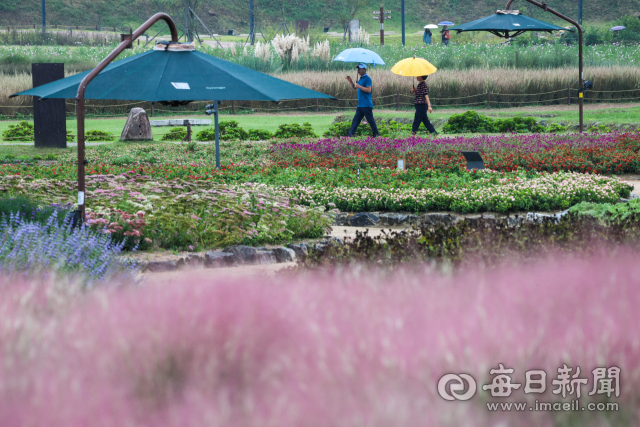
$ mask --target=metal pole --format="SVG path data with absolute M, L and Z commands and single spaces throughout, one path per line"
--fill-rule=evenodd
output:
M 214 100 L 214 112 L 215 134 L 215 139 L 216 161 L 216 167 L 219 171 L 220 167 L 220 154 L 219 131 L 218 108 L 218 101 Z
M 381 46 L 384 46 L 384 15 L 383 4 L 381 4 L 380 7 L 380 42 Z
M 578 5 L 578 22 L 581 27 L 582 25 L 582 21 L 583 9 L 582 4 L 583 4 L 582 0 L 579 0 Z
M 583 93 L 584 89 L 583 66 L 583 32 L 580 24 L 574 20 L 562 14 L 551 8 L 545 3 L 540 3 L 534 0 L 526 0 L 526 1 L 551 13 L 575 26 L 578 32 L 579 52 L 579 126 L 579 131 L 584 132 L 583 109 Z M 508 0 L 506 7 L 508 11 L 514 0 Z
M 42 30 L 44 34 L 46 31 L 46 0 L 42 0 L 41 2 L 42 18 Z
M 255 37 L 254 30 L 255 26 L 254 21 L 254 1 L 250 0 L 250 45 L 253 46 Z
M 84 222 L 85 208 L 85 172 L 84 163 L 85 159 L 84 130 L 85 126 L 84 119 L 85 119 L 84 108 L 85 92 L 88 84 L 108 65 L 124 50 L 136 39 L 158 21 L 162 20 L 166 21 L 171 33 L 171 39 L 173 43 L 178 43 L 178 32 L 175 24 L 171 17 L 164 13 L 157 13 L 144 23 L 132 34 L 131 39 L 124 40 L 104 59 L 88 74 L 85 76 L 79 85 L 76 97 L 77 105 L 77 127 L 78 149 L 78 208 L 81 212 L 81 218 Z
M 403 0 L 401 2 L 401 10 L 402 18 L 401 16 L 402 22 L 402 45 L 405 46 L 405 1 Z
M 191 36 L 188 24 L 188 0 L 185 0 L 184 16 L 185 24 L 185 41 L 187 42 L 191 42 Z

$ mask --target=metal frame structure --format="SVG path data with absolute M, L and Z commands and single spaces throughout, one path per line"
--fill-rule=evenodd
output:
M 578 32 L 579 58 L 579 131 L 584 132 L 583 111 L 583 96 L 585 88 L 583 72 L 583 32 L 580 24 L 574 20 L 562 14 L 551 8 L 545 3 L 541 3 L 535 0 L 525 0 L 528 2 L 536 6 L 541 8 L 547 12 L 549 12 L 575 26 Z M 515 0 L 508 0 L 506 6 L 506 10 L 509 10 L 511 5 Z
M 84 137 L 85 131 L 85 94 L 88 84 L 116 58 L 121 53 L 126 49 L 132 47 L 133 42 L 158 21 L 164 20 L 167 24 L 171 33 L 171 42 L 178 43 L 178 31 L 175 23 L 170 16 L 164 13 L 157 13 L 150 18 L 131 34 L 124 35 L 123 39 L 119 45 L 88 74 L 82 80 L 78 88 L 76 99 L 78 154 L 78 207 L 81 219 L 84 223 L 85 213 L 85 141 Z

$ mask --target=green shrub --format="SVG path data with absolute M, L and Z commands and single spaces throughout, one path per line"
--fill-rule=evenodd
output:
M 110 133 L 105 131 L 96 130 L 92 130 L 85 133 L 85 141 L 112 141 L 114 138 L 113 134 Z
M 187 137 L 187 131 L 185 127 L 174 127 L 169 130 L 166 134 L 162 136 L 161 141 L 180 141 Z
M 317 136 L 313 131 L 311 124 L 305 121 L 302 126 L 296 123 L 290 124 L 281 124 L 276 132 L 274 136 L 278 138 L 309 137 L 316 138 Z
M 560 125 L 556 123 L 552 123 L 547 129 L 548 132 L 551 133 L 555 133 L 566 132 L 568 127 Z
M 219 136 L 220 140 L 245 140 L 249 139 L 249 134 L 245 130 L 240 127 L 238 122 L 234 120 L 229 121 L 223 121 L 219 122 Z M 196 135 L 196 139 L 202 141 L 215 141 L 215 128 L 209 128 L 201 131 Z
M 496 131 L 494 123 L 494 120 L 485 116 L 481 115 L 474 111 L 467 111 L 466 113 L 451 116 L 443 127 L 442 131 L 447 134 L 462 133 L 491 133 Z
M 528 132 L 535 133 L 540 133 L 546 131 L 533 117 L 523 117 L 517 116 L 512 118 L 498 119 L 494 119 L 481 115 L 474 111 L 467 111 L 465 113 L 451 116 L 443 128 L 443 132 L 448 134 L 461 133 L 505 133 L 509 132 L 520 133 L 524 133 Z
M 34 125 L 26 121 L 22 121 L 15 125 L 9 125 L 9 128 L 3 132 L 3 140 L 8 141 L 34 141 Z
M 599 125 L 597 126 L 593 126 L 587 130 L 590 132 L 599 133 L 610 133 L 611 131 L 612 130 L 608 127 L 604 125 Z
M 640 216 L 640 199 L 634 199 L 626 203 L 619 203 L 615 204 L 607 203 L 600 203 L 582 202 L 571 207 L 568 211 L 581 216 L 588 216 L 596 218 L 602 223 L 608 224 L 611 223 L 618 223 L 627 220 L 632 217 L 636 217 Z
M 494 126 L 497 132 L 504 133 L 512 132 L 515 133 L 524 133 L 528 132 L 535 133 L 540 133 L 545 131 L 544 127 L 540 126 L 534 118 L 530 117 L 525 117 L 515 116 L 517 117 L 502 119 L 498 119 L 494 121 Z
M 266 130 L 256 129 L 250 129 L 248 132 L 248 138 L 249 140 L 258 141 L 271 139 L 275 136 L 272 133 Z

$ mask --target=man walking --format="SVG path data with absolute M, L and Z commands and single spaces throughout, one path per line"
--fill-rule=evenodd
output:
M 366 64 L 361 63 L 357 66 L 358 74 L 360 77 L 357 83 L 353 82 L 350 76 L 345 77 L 354 89 L 358 89 L 358 104 L 355 115 L 353 119 L 351 128 L 348 135 L 349 137 L 353 137 L 360 123 L 364 117 L 371 127 L 374 138 L 378 136 L 378 131 L 372 111 L 373 110 L 372 95 L 372 82 L 369 76 L 366 74 L 367 68 Z

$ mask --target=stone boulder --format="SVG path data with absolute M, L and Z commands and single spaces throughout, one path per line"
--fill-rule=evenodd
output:
M 347 225 L 352 226 L 363 227 L 375 225 L 379 222 L 379 217 L 372 213 L 357 213 L 347 219 Z
M 280 247 L 279 248 L 272 249 L 278 263 L 292 262 L 296 261 L 297 257 L 295 251 L 289 248 Z
M 133 108 L 131 110 L 124 128 L 120 138 L 121 141 L 128 141 L 151 140 L 153 139 L 149 119 L 144 109 L 140 108 Z
M 417 222 L 419 227 L 431 227 L 441 225 L 446 226 L 450 226 L 457 222 L 458 218 L 454 215 L 450 214 L 428 213 L 429 214 L 424 214 L 419 217 Z

